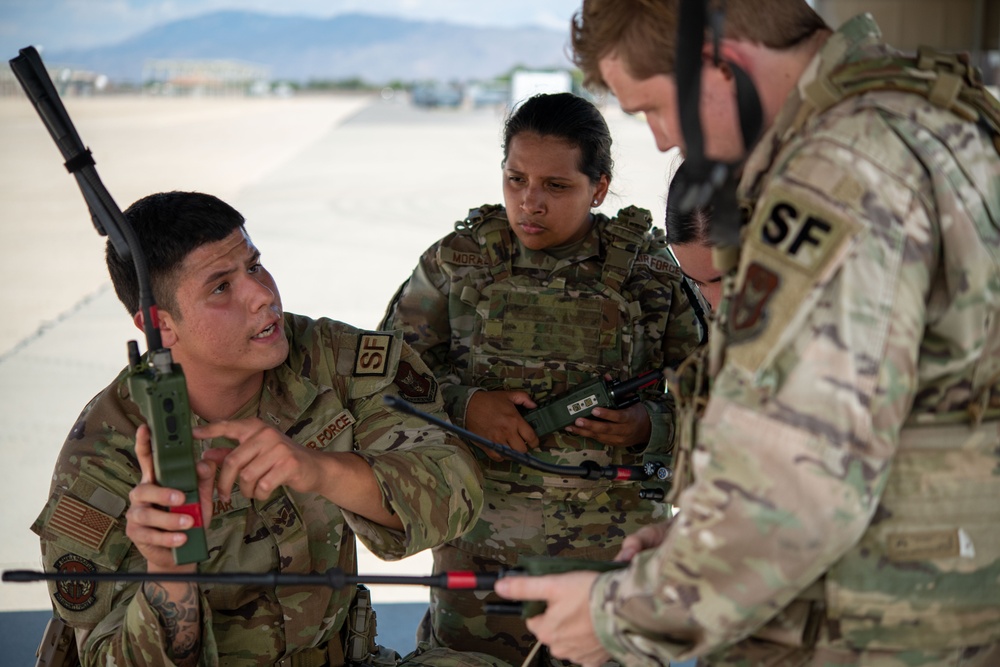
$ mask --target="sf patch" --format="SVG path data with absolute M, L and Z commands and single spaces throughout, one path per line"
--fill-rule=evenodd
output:
M 60 605 L 71 611 L 83 611 L 94 605 L 97 600 L 95 581 L 73 580 L 56 582 L 55 598 Z M 90 561 L 72 553 L 67 553 L 59 558 L 54 564 L 56 571 L 61 574 L 88 574 L 96 571 L 96 566 Z
M 358 337 L 358 345 L 356 351 L 356 360 L 353 375 L 358 376 L 373 376 L 384 377 L 387 373 L 389 354 L 393 338 L 391 334 L 369 332 L 362 334 Z
M 848 208 L 831 195 L 778 179 L 757 205 L 749 225 L 727 326 L 729 345 L 726 355 L 728 360 L 753 373 L 766 368 L 792 338 L 817 301 L 823 287 L 835 276 L 847 257 L 862 226 Z
M 779 202 L 772 207 L 761 228 L 761 242 L 778 250 L 785 257 L 808 271 L 822 262 L 826 253 L 830 250 L 829 237 L 833 230 L 832 224 L 798 205 L 787 202 Z
M 437 386 L 436 380 L 428 373 L 418 373 L 406 360 L 400 360 L 394 381 L 401 397 L 412 403 L 430 403 L 436 399 Z

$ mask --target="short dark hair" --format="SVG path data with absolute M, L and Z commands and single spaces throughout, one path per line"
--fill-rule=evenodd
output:
M 222 240 L 246 222 L 243 216 L 229 205 L 214 196 L 195 192 L 179 192 L 175 191 L 150 195 L 138 200 L 124 211 L 125 218 L 135 231 L 149 269 L 153 294 L 158 306 L 176 318 L 182 318 L 176 300 L 177 270 L 190 252 L 204 244 Z M 138 281 L 132 259 L 122 260 L 109 241 L 106 245 L 106 262 L 117 295 L 132 317 L 140 310 Z
M 524 102 L 509 115 L 505 123 L 503 139 L 504 165 L 507 160 L 512 139 L 522 132 L 532 132 L 542 136 L 552 136 L 560 138 L 579 148 L 581 155 L 579 170 L 595 185 L 604 174 L 610 183 L 612 177 L 613 161 L 611 155 L 612 137 L 602 114 L 591 102 L 571 93 L 537 94 Z
M 711 235 L 708 229 L 713 211 L 711 204 L 681 213 L 678 205 L 681 195 L 679 191 L 679 185 L 683 179 L 678 177 L 685 169 L 686 163 L 682 163 L 676 171 L 668 189 L 665 217 L 666 236 L 669 243 L 681 245 L 692 243 L 711 245 Z

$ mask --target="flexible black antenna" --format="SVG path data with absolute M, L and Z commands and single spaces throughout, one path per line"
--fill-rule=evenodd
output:
M 466 440 L 476 443 L 524 466 L 544 472 L 569 477 L 576 477 L 589 480 L 608 479 L 623 481 L 643 481 L 654 479 L 665 481 L 672 477 L 672 471 L 665 466 L 658 464 L 648 464 L 644 466 L 603 466 L 593 461 L 588 461 L 579 466 L 570 466 L 550 463 L 513 449 L 506 445 L 493 441 L 415 408 L 412 404 L 396 396 L 387 395 L 382 398 L 384 403 L 393 409 L 413 415 L 429 423 L 436 425 L 457 435 Z
M 146 259 L 134 231 L 96 173 L 94 160 L 89 149 L 84 146 L 66 110 L 36 49 L 30 46 L 19 50 L 20 55 L 10 60 L 10 66 L 66 161 L 63 166 L 75 177 L 90 212 L 92 221 L 99 234 L 108 237 L 116 253 L 124 260 L 132 259 L 138 279 L 140 306 L 143 316 L 143 328 L 148 351 L 160 350 L 162 346 L 155 303 Z
M 452 571 L 428 576 L 394 575 L 351 575 L 338 568 L 332 568 L 323 573 L 311 573 L 303 574 L 273 571 L 260 573 L 205 573 L 201 572 L 183 573 L 111 572 L 44 572 L 29 570 L 11 570 L 2 572 L 2 582 L 23 583 L 41 581 L 71 581 L 174 582 L 250 586 L 254 585 L 271 587 L 284 586 L 324 586 L 335 589 L 339 589 L 358 584 L 380 584 L 425 586 L 455 590 L 490 591 L 499 577 L 504 575 L 462 571 Z

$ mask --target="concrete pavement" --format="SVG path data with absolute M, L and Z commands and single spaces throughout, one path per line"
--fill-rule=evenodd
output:
M 396 97 L 390 101 L 375 97 L 322 97 L 285 100 L 111 98 L 66 100 L 84 143 L 93 149 L 99 174 L 121 207 L 150 192 L 173 189 L 206 191 L 226 199 L 246 216 L 248 230 L 262 251 L 262 260 L 277 279 L 287 311 L 325 315 L 363 327 L 376 327 L 391 296 L 413 268 L 419 254 L 475 205 L 501 202 L 501 113 L 496 110 L 421 110 Z M 103 241 L 90 225 L 82 197 L 40 121 L 26 100 L 3 98 L 0 102 L 0 307 L 0 446 L 7 463 L 0 467 L 0 569 L 39 567 L 38 541 L 28 528 L 45 502 L 53 464 L 63 438 L 83 405 L 125 365 L 125 340 L 140 337 L 115 297 L 103 264 Z M 650 208 L 661 227 L 668 158 L 655 152 L 645 124 L 610 107 L 605 111 L 615 139 L 616 177 L 602 211 L 612 214 L 627 203 Z M 0 584 L 0 611 L 49 609 L 45 586 Z M 428 553 L 391 565 L 363 552 L 359 569 L 364 572 L 425 573 L 431 571 Z M 426 590 L 378 586 L 372 596 L 379 602 L 426 602 Z

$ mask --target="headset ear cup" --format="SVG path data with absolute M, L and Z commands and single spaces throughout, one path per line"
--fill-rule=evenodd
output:
M 712 181 L 713 188 L 711 198 L 712 214 L 709 224 L 709 235 L 714 245 L 720 247 L 738 246 L 740 239 L 740 231 L 743 224 L 742 213 L 739 207 L 736 195 L 738 170 L 735 166 L 717 163 Z

